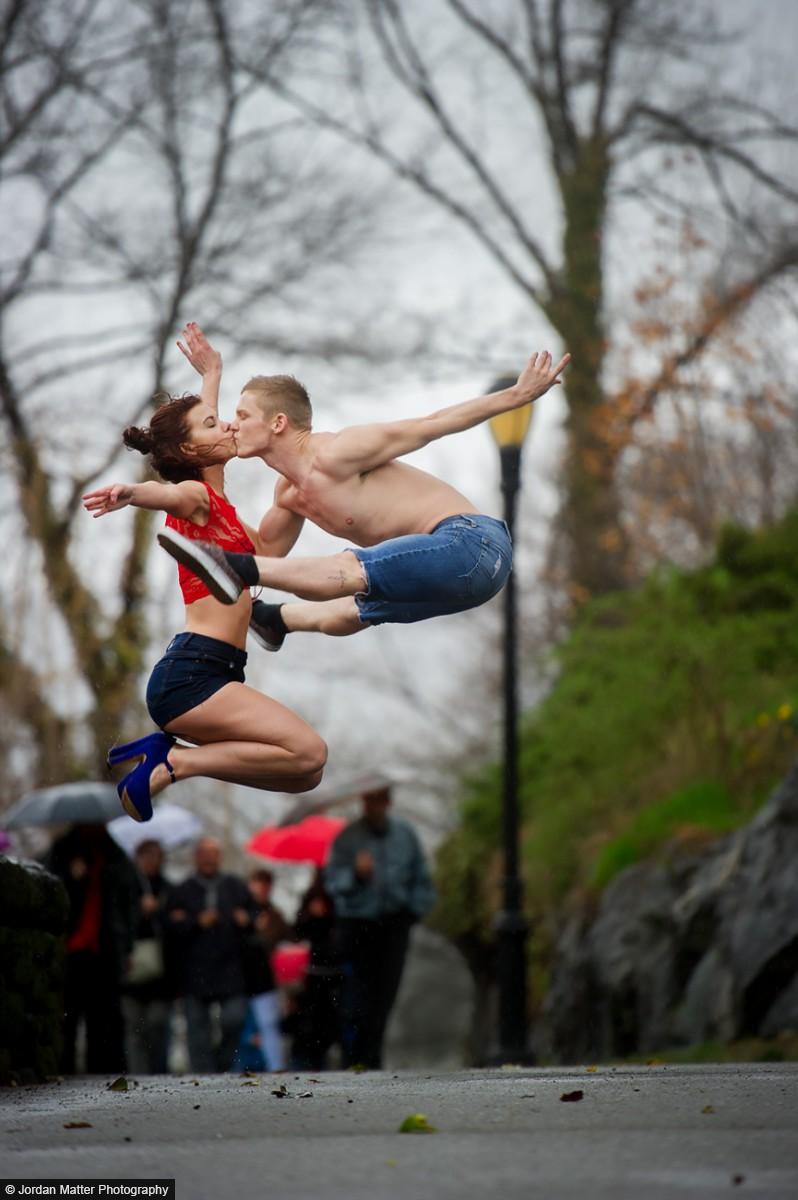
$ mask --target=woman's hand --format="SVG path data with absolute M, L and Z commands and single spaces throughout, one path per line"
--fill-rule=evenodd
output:
M 199 326 L 194 322 L 188 322 L 182 333 L 185 343 L 178 339 L 177 346 L 199 374 L 204 377 L 208 374 L 221 374 L 222 368 L 222 358 L 221 353 L 213 349 Z
M 133 498 L 133 485 L 127 484 L 111 484 L 97 489 L 86 494 L 82 497 L 84 508 L 96 518 L 124 507 L 130 504 Z

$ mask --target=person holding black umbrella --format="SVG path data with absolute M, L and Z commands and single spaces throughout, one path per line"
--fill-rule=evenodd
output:
M 71 908 L 66 935 L 65 1013 L 62 1070 L 65 1075 L 76 1073 L 76 1037 L 81 1018 L 85 1021 L 87 1073 L 122 1073 L 126 1068 L 122 1006 L 122 987 L 135 935 L 138 890 L 135 871 L 127 856 L 110 837 L 103 823 L 79 824 L 55 840 L 43 864 L 64 882 Z

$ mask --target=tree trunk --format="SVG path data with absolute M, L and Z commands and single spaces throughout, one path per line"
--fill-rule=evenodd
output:
M 568 575 L 574 597 L 579 600 L 625 586 L 628 547 L 620 519 L 620 506 L 615 484 L 616 454 L 607 428 L 602 380 L 605 339 L 602 315 L 603 275 L 601 233 L 604 221 L 609 160 L 602 142 L 595 140 L 584 145 L 574 166 L 559 175 L 564 207 L 563 265 L 560 286 L 546 310 L 573 359 L 566 376 L 568 407 L 564 497 L 560 517 L 560 529 L 569 548 Z

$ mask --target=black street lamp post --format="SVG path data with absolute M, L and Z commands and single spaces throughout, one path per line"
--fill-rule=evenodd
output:
M 517 653 L 516 642 L 517 624 L 515 574 L 513 570 L 504 588 L 505 615 L 503 688 L 504 702 L 503 802 L 502 809 L 504 873 L 503 888 L 503 908 L 496 921 L 497 947 L 497 975 L 499 1002 L 499 1053 L 501 1062 L 530 1062 L 527 1035 L 526 949 L 529 926 L 523 912 L 523 891 L 519 868 L 518 737 Z M 531 404 L 494 417 L 489 423 L 500 454 L 504 517 L 512 538 L 514 534 L 517 495 L 520 485 L 520 467 L 523 442 L 530 423 Z M 490 391 L 497 391 L 516 383 L 514 377 L 495 381 Z

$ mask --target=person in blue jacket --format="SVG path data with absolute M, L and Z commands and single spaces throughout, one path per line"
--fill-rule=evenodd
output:
M 377 781 L 362 792 L 363 815 L 345 827 L 334 841 L 325 874 L 325 885 L 335 905 L 343 979 L 342 1004 L 342 1065 L 381 1069 L 385 1029 L 400 985 L 412 925 L 427 913 L 436 899 L 425 857 L 418 836 L 409 823 L 390 814 L 391 792 L 389 784 Z

